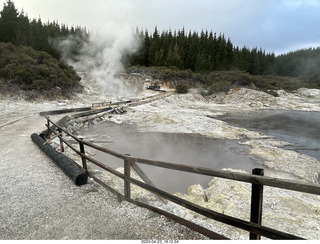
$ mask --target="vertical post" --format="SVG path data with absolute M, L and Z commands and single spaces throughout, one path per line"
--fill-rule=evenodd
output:
M 80 148 L 80 152 L 83 154 L 85 154 L 84 145 L 81 141 L 83 140 L 81 137 L 79 142 Z M 83 167 L 87 172 L 87 167 L 86 160 L 83 156 L 81 156 L 82 160 Z
M 250 222 L 255 223 L 261 225 L 262 221 L 262 213 L 263 193 L 263 185 L 253 184 L 252 185 L 251 205 Z M 252 174 L 254 175 L 258 175 L 263 176 L 264 174 L 264 170 L 262 169 L 256 168 L 252 170 Z M 261 240 L 261 236 L 254 233 L 250 233 L 250 240 Z
M 124 182 L 124 194 L 125 198 L 131 199 L 131 184 L 128 179 L 128 177 L 130 177 L 131 166 L 132 162 L 132 157 L 131 159 L 130 154 L 126 154 L 127 157 L 124 160 L 124 173 L 125 177 Z
M 51 134 L 50 125 L 49 117 L 47 117 L 47 129 L 48 127 L 47 139 L 50 139 L 51 138 Z
M 61 129 L 58 129 L 58 132 L 60 136 L 59 135 L 60 143 L 61 152 L 65 152 L 64 151 L 63 141 L 61 137 L 62 137 L 62 133 Z

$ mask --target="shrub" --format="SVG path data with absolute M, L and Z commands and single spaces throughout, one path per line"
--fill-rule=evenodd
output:
M 225 81 L 227 82 L 223 82 L 222 81 L 214 83 L 209 87 L 209 92 L 208 92 L 209 94 L 221 92 L 225 92 L 225 93 L 229 92 L 232 87 L 232 86 L 231 82 Z
M 74 87 L 80 87 L 80 78 L 71 67 L 61 62 L 44 52 L 37 51 L 30 47 L 20 46 L 14 46 L 13 44 L 0 42 L 0 78 L 4 78 L 6 80 L 10 80 L 11 83 L 22 86 L 19 88 L 26 89 L 46 90 L 54 89 L 58 86 L 63 89 L 68 89 Z
M 188 93 L 189 89 L 189 86 L 186 84 L 178 84 L 176 87 L 176 93 L 180 94 L 184 94 Z

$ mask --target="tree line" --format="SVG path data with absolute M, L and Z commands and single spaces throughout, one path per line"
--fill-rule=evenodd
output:
M 276 75 L 284 76 L 299 77 L 308 83 L 316 85 L 320 88 L 320 47 L 315 48 L 303 49 L 299 50 L 290 52 L 286 54 L 283 54 L 277 57 L 274 67 Z
M 40 17 L 38 19 L 34 19 L 30 20 L 23 10 L 19 12 L 12 1 L 8 0 L 9 1 L 5 2 L 2 10 L 0 13 L 0 42 L 10 42 L 15 45 L 20 46 L 29 46 L 39 51 L 44 51 L 48 53 L 55 58 L 59 59 L 60 55 L 58 51 L 50 44 L 53 44 L 49 41 L 59 37 L 66 37 L 70 35 L 80 35 L 87 34 L 86 28 L 79 27 L 73 27 L 69 28 L 66 24 L 60 24 L 56 21 L 43 23 Z
M 180 69 L 189 69 L 195 72 L 209 72 L 217 70 L 226 70 L 237 69 L 248 72 L 255 75 L 268 73 L 270 68 L 274 64 L 275 56 L 273 53 L 266 53 L 264 50 L 256 48 L 250 49 L 246 47 L 240 48 L 233 45 L 230 38 L 226 39 L 223 33 L 219 34 L 202 30 L 200 33 L 194 31 L 186 33 L 184 29 L 176 31 L 168 30 L 160 33 L 156 27 L 153 33 L 149 34 L 147 30 L 145 32 L 136 30 L 136 35 L 141 41 L 142 45 L 140 51 L 131 59 L 131 63 L 135 65 L 147 66 L 165 66 L 167 67 L 174 66 Z
M 320 85 L 320 48 L 313 48 L 291 52 L 276 57 L 274 53 L 267 53 L 261 48 L 251 48 L 234 46 L 230 38 L 226 38 L 222 33 L 219 34 L 202 30 L 201 32 L 186 32 L 183 28 L 176 31 L 168 30 L 160 32 L 156 27 L 152 33 L 137 29 L 134 34 L 141 44 L 140 50 L 133 55 L 127 58 L 128 66 L 163 67 L 175 67 L 180 70 L 188 70 L 198 73 L 208 73 L 218 71 L 238 70 L 254 75 L 272 75 L 296 77 L 309 84 L 313 84 Z M 10 42 L 16 45 L 30 46 L 36 50 L 48 52 L 51 56 L 57 59 L 61 57 L 59 52 L 52 44 L 52 40 L 58 38 L 62 39 L 73 35 L 81 38 L 74 38 L 79 41 L 75 43 L 74 52 L 76 56 L 80 42 L 89 40 L 90 34 L 85 27 L 69 27 L 64 24 L 60 24 L 56 21 L 43 23 L 40 18 L 30 20 L 24 11 L 19 12 L 11 0 L 7 0 L 4 4 L 2 11 L 0 13 L 0 42 Z

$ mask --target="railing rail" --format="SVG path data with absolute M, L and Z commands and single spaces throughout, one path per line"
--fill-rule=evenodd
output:
M 261 225 L 262 211 L 262 198 L 263 186 L 268 186 L 312 194 L 320 195 L 320 185 L 310 183 L 306 183 L 269 177 L 253 174 L 253 175 L 235 172 L 230 172 L 219 170 L 214 170 L 207 168 L 164 162 L 132 157 L 128 155 L 116 152 L 83 140 L 72 134 L 46 117 L 47 121 L 48 135 L 52 133 L 56 134 L 60 139 L 61 144 L 64 143 L 79 155 L 82 160 L 83 168 L 87 171 L 86 159 L 87 160 L 118 177 L 124 180 L 124 195 L 123 195 L 104 183 L 89 172 L 86 173 L 100 184 L 115 194 L 116 194 L 119 200 L 126 200 L 155 211 L 154 207 L 134 201 L 131 197 L 131 184 L 134 184 L 153 193 L 155 193 L 164 198 L 207 217 L 232 226 L 248 231 L 250 234 L 250 239 L 259 239 L 263 236 L 273 239 L 303 239 L 303 238 L 283 232 L 267 227 Z M 252 184 L 251 217 L 251 222 L 228 216 L 202 207 L 157 188 L 153 185 L 147 184 L 130 177 L 130 168 L 136 163 L 140 163 L 148 165 L 198 174 L 215 177 L 244 182 Z M 85 154 L 84 145 L 124 160 L 124 175 L 108 166 Z M 207 236 L 214 239 L 225 239 L 225 237 L 196 225 L 190 222 L 177 217 L 181 223 Z M 61 131 L 71 137 L 79 143 L 80 150 L 76 149 L 61 136 Z M 171 214 L 159 209 L 156 211 L 160 211 L 165 215 L 172 218 Z M 56 127 L 58 131 L 53 131 L 50 126 L 50 123 Z

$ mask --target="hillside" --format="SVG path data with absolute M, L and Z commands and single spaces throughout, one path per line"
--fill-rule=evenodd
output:
M 174 67 L 153 67 L 133 66 L 127 69 L 127 73 L 137 73 L 150 76 L 160 84 L 174 89 L 179 84 L 187 84 L 190 88 L 195 87 L 200 88 L 201 95 L 210 95 L 219 92 L 227 92 L 233 88 L 239 88 L 243 87 L 253 89 L 269 92 L 276 96 L 275 90 L 281 90 L 292 91 L 303 87 L 308 88 L 314 88 L 318 89 L 319 87 L 317 83 L 310 83 L 301 78 L 296 77 L 272 75 L 253 75 L 247 72 L 235 69 L 236 70 L 230 70 L 207 72 L 193 72 L 190 70 L 180 70 Z
M 79 82 L 81 78 L 76 74 L 72 67 L 65 64 L 52 57 L 52 56 L 45 52 L 37 51 L 30 47 L 22 46 L 16 46 L 10 43 L 0 42 L 0 81 L 1 93 L 15 93 L 16 90 L 21 90 L 27 93 L 30 99 L 35 98 L 41 95 L 45 95 L 48 97 L 60 95 L 66 96 L 72 93 L 73 91 L 81 89 L 80 83 Z

